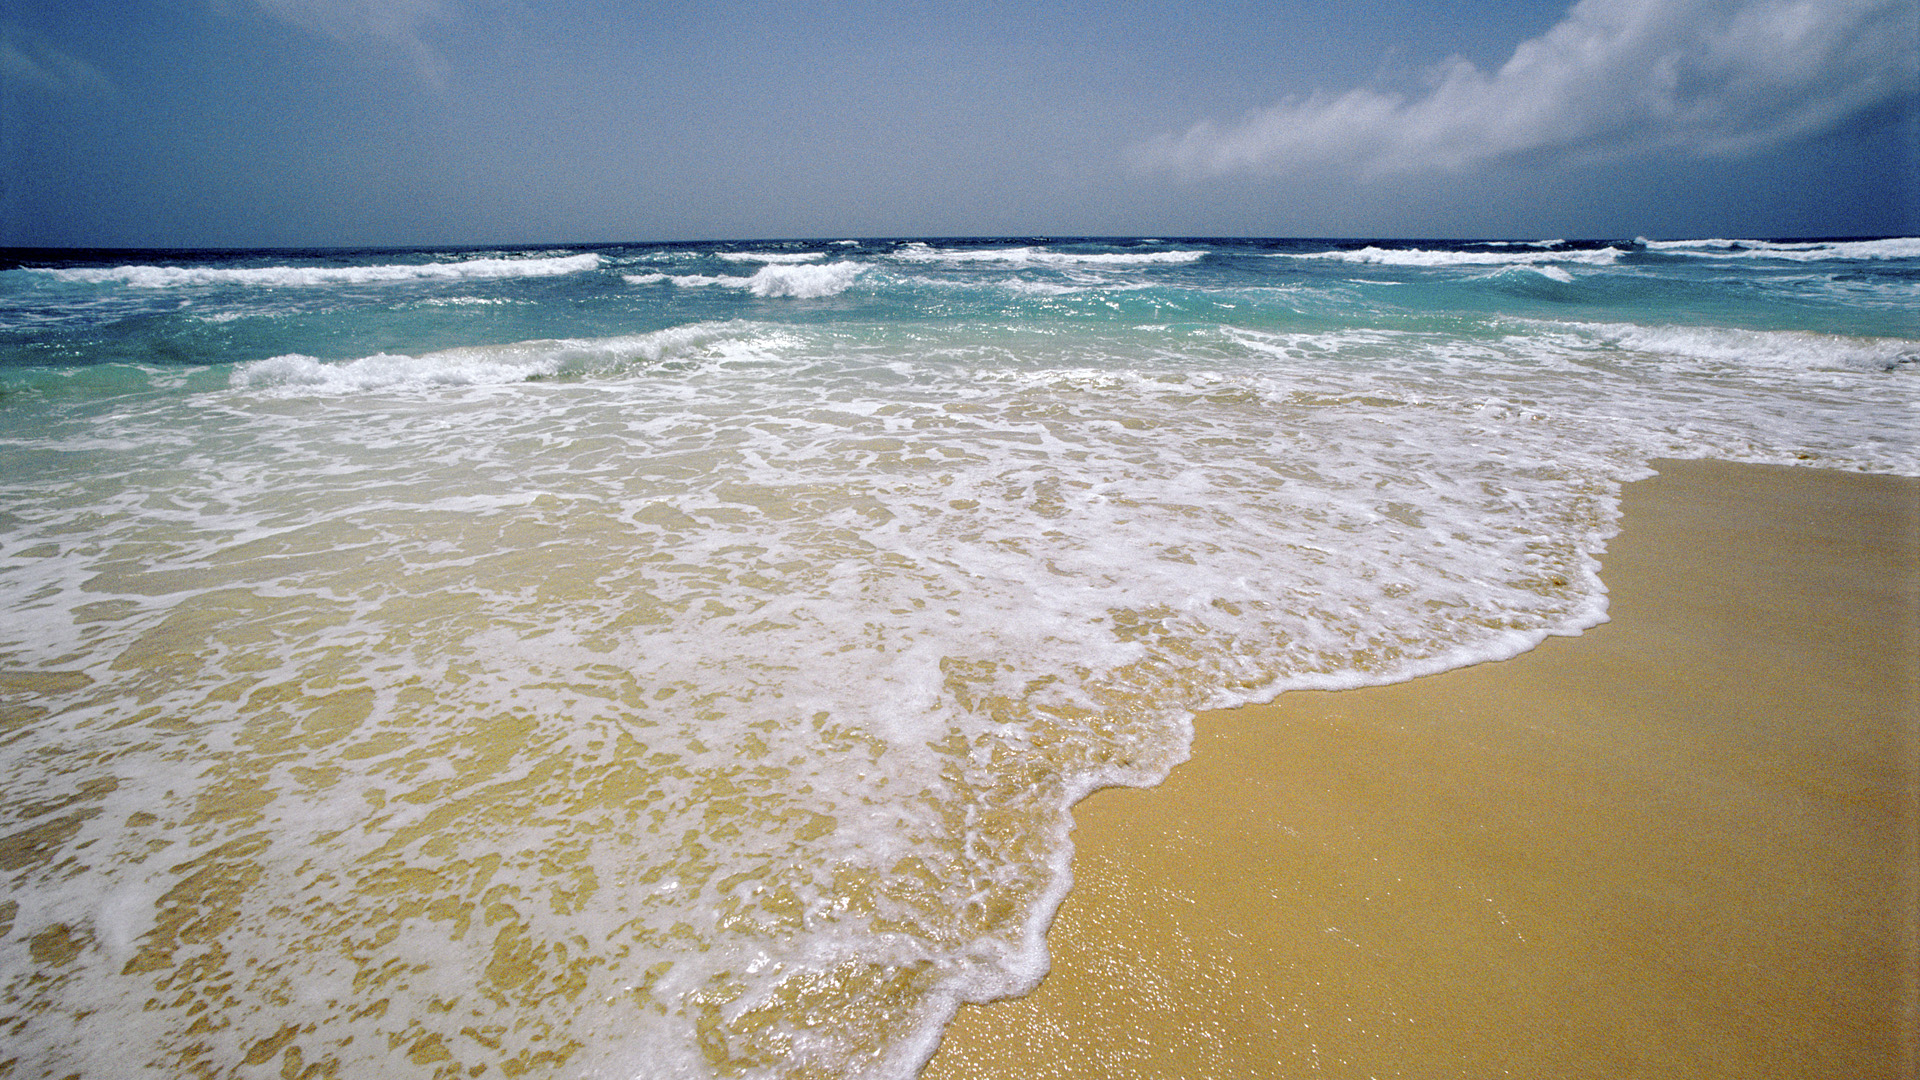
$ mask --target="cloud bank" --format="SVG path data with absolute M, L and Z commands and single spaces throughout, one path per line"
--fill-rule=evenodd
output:
M 1916 82 L 1916 11 L 1914 0 L 1580 0 L 1553 29 L 1518 46 L 1509 60 L 1492 74 L 1457 56 L 1432 71 L 1424 94 L 1408 95 L 1369 88 L 1289 98 L 1225 126 L 1204 120 L 1179 135 L 1164 135 L 1132 148 L 1135 163 L 1192 177 L 1236 173 L 1279 175 L 1308 170 L 1348 169 L 1364 175 L 1465 168 L 1490 162 L 1528 158 L 1585 162 L 1650 150 L 1669 150 L 1706 158 L 1740 157 L 1833 130 L 1872 109 L 1913 101 Z

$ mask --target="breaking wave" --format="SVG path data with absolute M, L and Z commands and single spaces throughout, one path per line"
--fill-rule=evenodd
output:
M 850 288 L 867 268 L 864 264 L 848 261 L 818 265 L 803 263 L 771 263 L 750 276 L 706 275 L 673 275 L 654 273 L 623 276 L 629 284 L 642 285 L 668 282 L 681 287 L 701 287 L 718 286 L 741 289 L 762 297 L 818 298 L 840 294 Z

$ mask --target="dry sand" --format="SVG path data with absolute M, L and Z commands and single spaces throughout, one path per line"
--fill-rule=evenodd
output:
M 925 1079 L 1420 1077 L 1894 1078 L 1915 1076 L 1916 777 L 1920 777 L 1916 610 L 1920 610 L 1920 480 L 1663 460 L 1659 477 L 1627 488 L 1622 532 L 1604 558 L 1613 622 L 1515 658 L 1377 689 L 1287 694 L 1273 705 L 1202 715 L 1193 759 L 1158 789 L 1100 791 L 1076 807 L 1075 886 L 1049 933 L 1054 970 L 1032 996 L 961 1011 Z

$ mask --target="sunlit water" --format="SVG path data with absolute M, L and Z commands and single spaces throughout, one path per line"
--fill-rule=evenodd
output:
M 1605 618 L 1595 558 L 1614 529 L 1617 488 L 1663 454 L 1918 474 L 1920 241 L 1432 244 L 1034 240 L 632 246 L 588 249 L 26 257 L 0 273 L 0 1064 L 20 1076 L 283 1076 L 907 1077 L 958 1003 L 1021 992 L 1046 970 L 1041 930 L 1066 886 L 1068 806 L 1093 786 L 1153 783 L 1186 754 L 1192 709 L 1412 676 L 1513 653 Z

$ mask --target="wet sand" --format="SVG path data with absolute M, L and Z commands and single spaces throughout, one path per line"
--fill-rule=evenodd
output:
M 1920 664 L 1920 481 L 1795 469 L 1658 461 L 1659 477 L 1627 487 L 1622 532 L 1603 559 L 1613 621 L 1513 659 L 1376 689 L 1288 694 L 1272 705 L 1202 715 L 1193 759 L 1156 790 L 1102 790 L 1077 806 L 1075 885 L 1049 933 L 1053 972 L 1031 996 L 963 1010 L 923 1075 L 927 1080 L 1077 1078 L 1430 1077 L 1889 1078 L 1914 1077 Z

